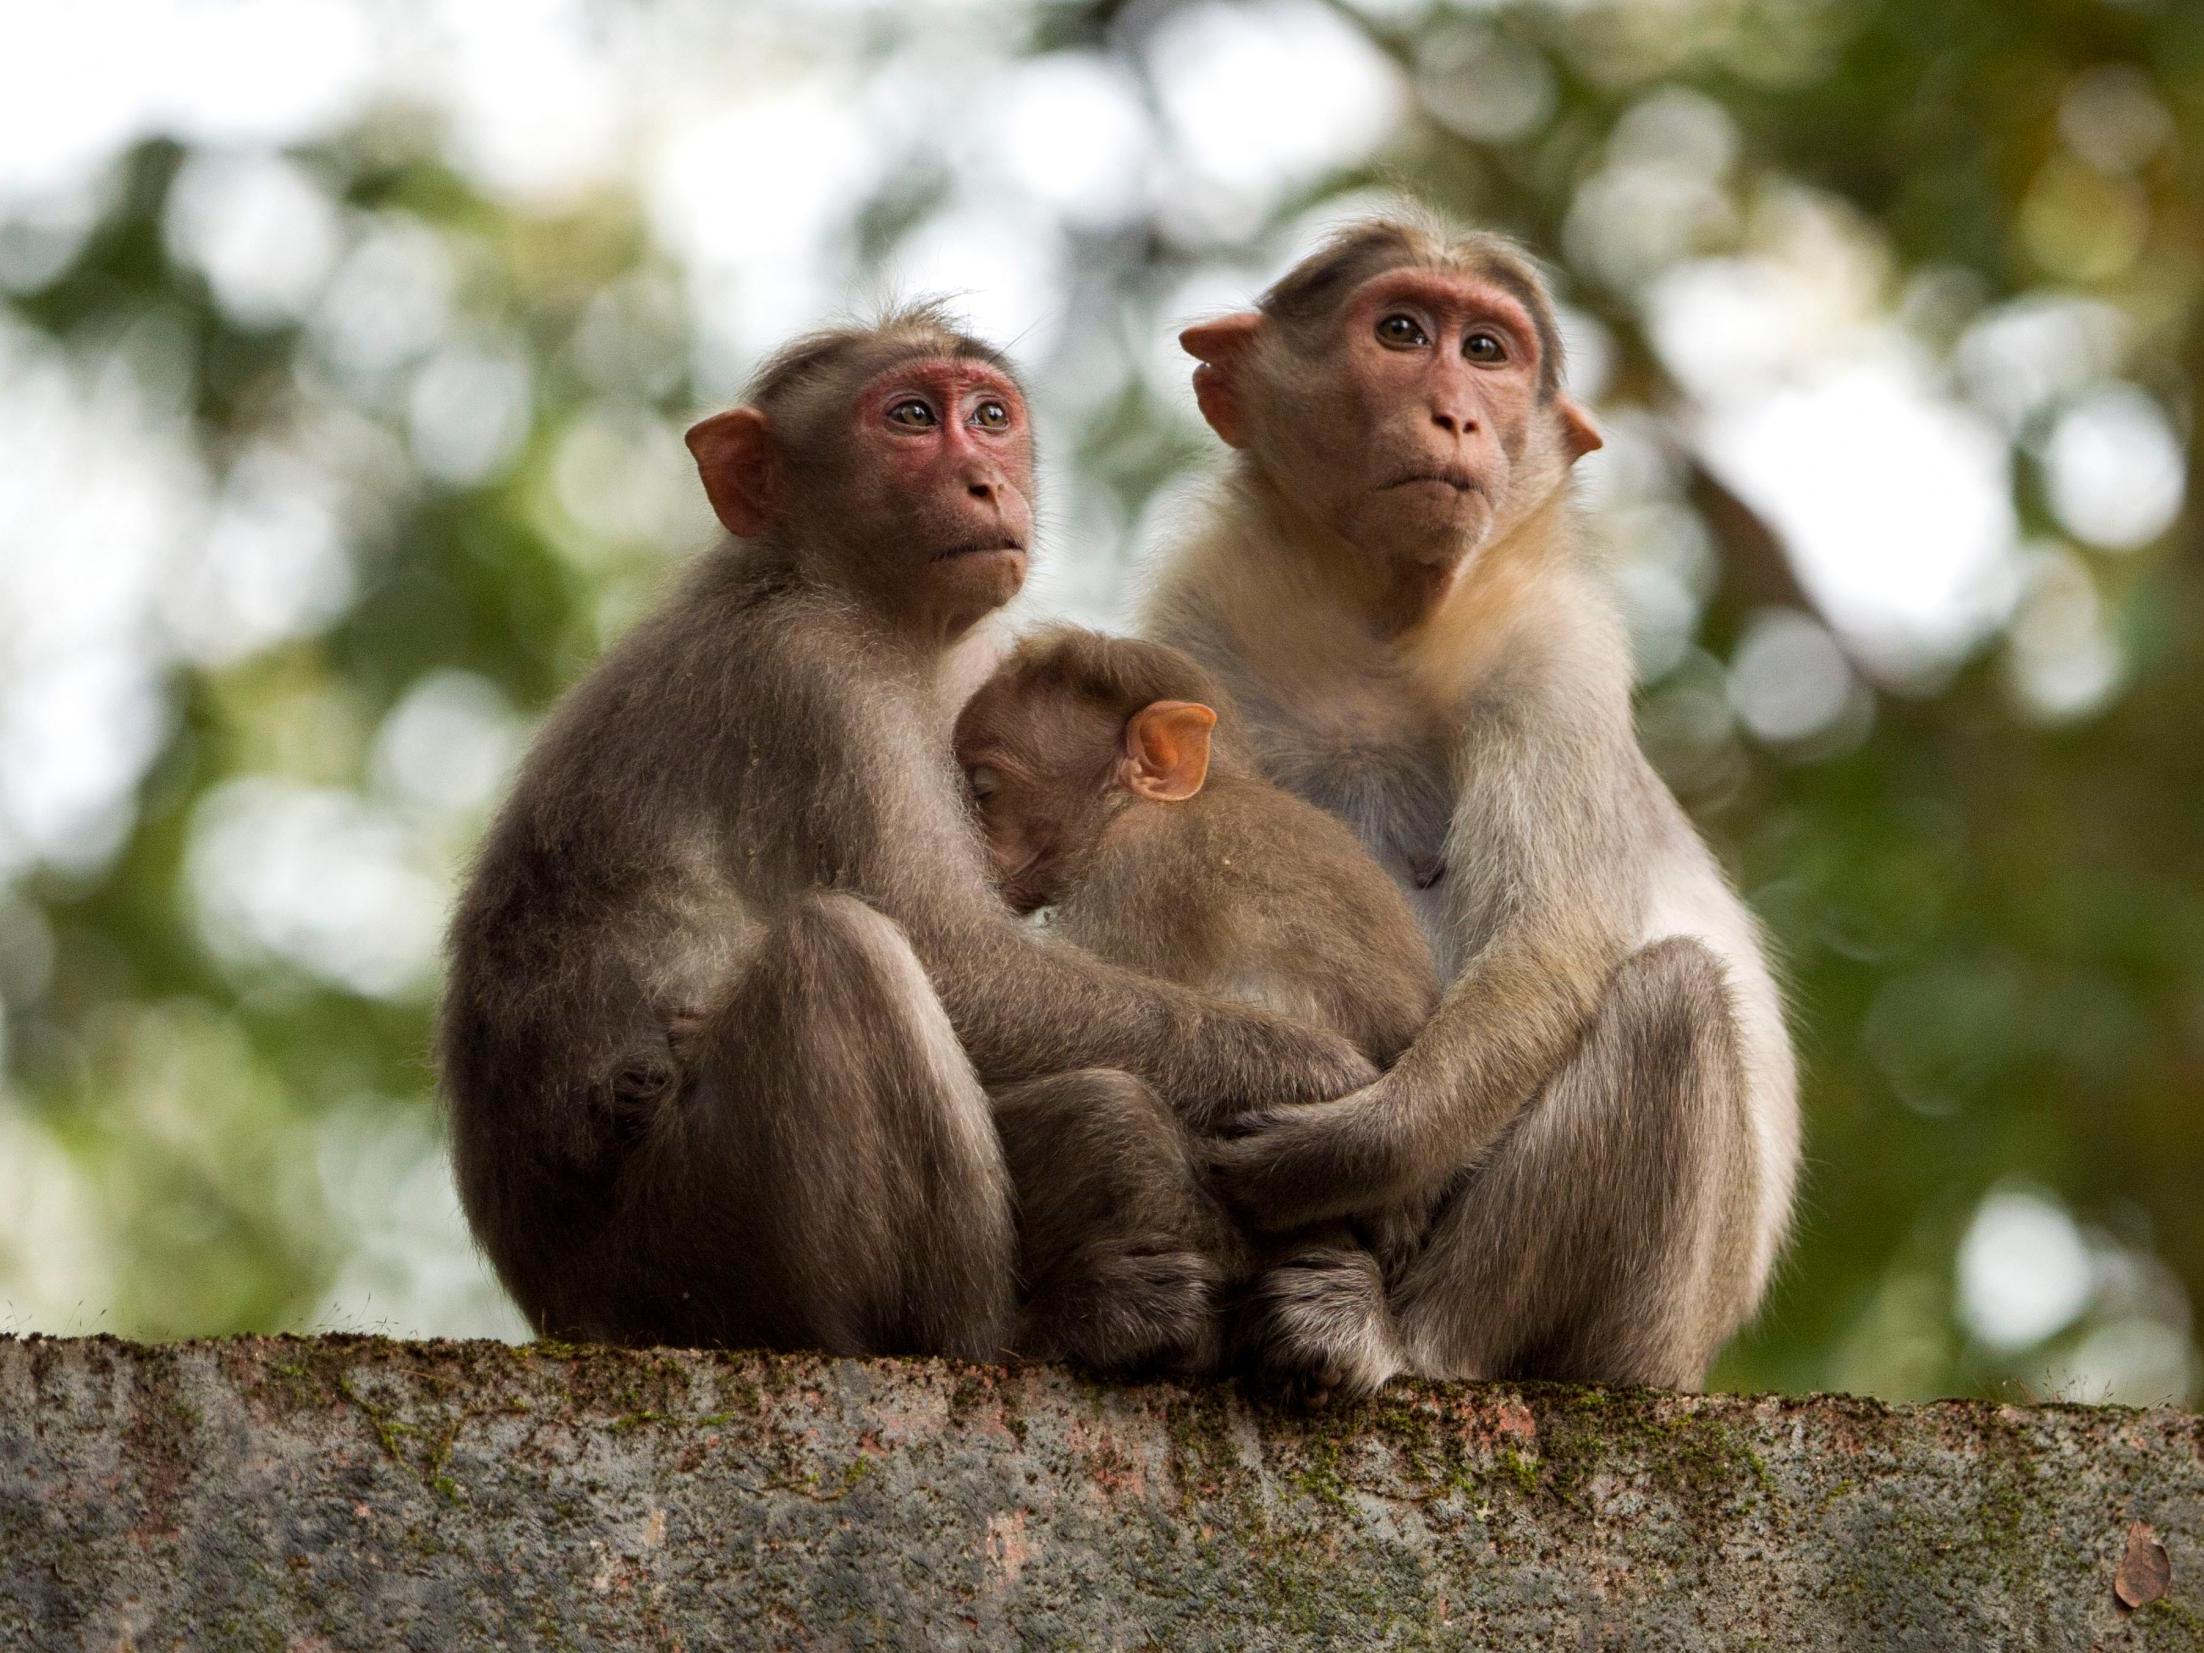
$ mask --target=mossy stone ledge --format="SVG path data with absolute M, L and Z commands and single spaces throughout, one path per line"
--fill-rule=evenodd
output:
M 0 1649 L 672 1648 L 1557 1649 L 1983 1650 L 2204 1649 L 2204 1420 L 2178 1411 L 1954 1402 L 1902 1407 L 1843 1397 L 1687 1396 L 1528 1384 L 1400 1384 L 1374 1402 L 1310 1415 L 1261 1404 L 1234 1386 L 1105 1385 L 1049 1368 L 357 1338 L 247 1338 L 166 1345 L 0 1337 Z M 2132 1608 L 2114 1590 L 2129 1544 L 2156 1539 L 2170 1562 L 2170 1589 Z

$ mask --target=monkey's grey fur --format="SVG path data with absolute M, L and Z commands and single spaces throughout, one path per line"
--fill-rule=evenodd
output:
M 1518 1375 L 1696 1387 L 1721 1344 L 1759 1302 L 1788 1217 L 1799 1152 L 1794 1070 L 1777 993 L 1751 919 L 1634 741 L 1629 651 L 1612 595 L 1586 555 L 1566 494 L 1568 461 L 1598 440 L 1558 387 L 1557 351 L 1544 352 L 1530 420 L 1490 434 L 1513 459 L 1489 523 L 1445 580 L 1409 586 L 1407 600 L 1383 589 L 1384 547 L 1346 543 L 1303 503 L 1307 479 L 1269 457 L 1292 420 L 1321 418 L 1339 313 L 1352 288 L 1395 270 L 1432 270 L 1528 296 L 1541 336 L 1553 317 L 1534 268 L 1504 241 L 1382 220 L 1345 231 L 1244 316 L 1197 340 L 1219 357 L 1237 336 L 1253 341 L 1230 361 L 1224 433 L 1243 449 L 1203 524 L 1167 559 L 1141 629 L 1190 653 L 1225 681 L 1266 774 L 1345 820 L 1413 901 L 1450 986 L 1433 1020 L 1398 1065 L 1361 1096 L 1256 1117 L 1220 1149 L 1224 1183 L 1255 1221 L 1275 1226 L 1408 1205 L 1428 1218 L 1396 1235 L 1387 1268 L 1411 1369 L 1433 1376 Z M 1352 442 L 1331 447 L 1343 473 L 1357 462 Z
M 929 574 L 921 505 L 887 493 L 869 518 L 845 430 L 856 387 L 908 358 L 994 358 L 924 310 L 798 342 L 766 369 L 750 397 L 774 435 L 781 516 L 767 533 L 721 544 L 554 710 L 488 837 L 456 913 L 439 1047 L 461 1193 L 478 1239 L 534 1326 L 564 1337 L 995 1357 L 1016 1341 L 1106 1365 L 1179 1356 L 1207 1322 L 1214 1273 L 1186 1226 L 1195 1198 L 1190 1145 L 1166 1100 L 1193 1117 L 1350 1091 L 1373 1072 L 1342 1040 L 1037 944 L 994 899 L 949 753 L 948 722 L 991 658 L 978 632 L 955 641 L 915 597 Z M 1021 1335 L 1017 1310 L 1020 1267 L 1046 1298 Z M 1013 1184 L 1028 1218 L 1029 1254 L 1017 1257 Z M 953 481 L 941 509 L 971 509 Z

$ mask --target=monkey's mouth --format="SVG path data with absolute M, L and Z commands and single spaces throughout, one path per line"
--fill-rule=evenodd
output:
M 931 561 L 942 562 L 973 556 L 996 554 L 1009 554 L 1024 555 L 1026 547 L 1015 540 L 996 541 L 974 542 L 949 547 L 933 554 Z
M 1408 473 L 1386 484 L 1384 488 L 1391 489 L 1426 483 L 1443 485 L 1458 493 L 1483 491 L 1481 482 L 1466 471 L 1458 469 L 1440 469 Z

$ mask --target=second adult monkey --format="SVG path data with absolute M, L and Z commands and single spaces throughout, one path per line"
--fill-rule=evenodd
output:
M 1564 388 L 1559 328 L 1536 268 L 1508 242 L 1405 218 L 1351 227 L 1286 275 L 1249 311 L 1186 330 L 1201 411 L 1237 457 L 1207 522 L 1175 551 L 1145 613 L 1144 631 L 1186 649 L 1226 683 L 1266 774 L 1344 819 L 1414 901 L 1450 986 L 1428 1027 L 1397 1065 L 1360 1095 L 1259 1117 L 1219 1149 L 1221 1182 L 1253 1220 L 1276 1227 L 1422 1201 L 1430 1227 L 1397 1281 L 1393 1304 L 1414 1369 L 1430 1375 L 1533 1375 L 1692 1387 L 1762 1294 L 1788 1217 L 1800 1150 L 1792 1055 L 1754 924 L 1634 740 L 1629 649 L 1613 597 L 1587 555 L 1566 486 L 1572 465 L 1600 440 Z
M 1261 1004 L 1341 1033 L 1382 1066 L 1410 1046 L 1439 991 L 1429 951 L 1403 898 L 1341 822 L 1261 778 L 1218 715 L 1226 697 L 1193 660 L 1161 644 L 1061 627 L 1027 637 L 961 712 L 954 737 L 1008 904 L 1021 914 L 1051 908 L 1051 933 L 1108 961 L 1181 984 Z M 1229 1222 L 1217 1225 L 1219 1268 L 1247 1297 L 1233 1317 L 1242 1351 L 1268 1378 L 1310 1394 L 1370 1392 L 1404 1366 L 1379 1262 L 1351 1225 L 1334 1221 L 1252 1248 Z
M 1015 1343 L 1106 1365 L 1180 1356 L 1207 1336 L 1215 1271 L 1193 1230 L 1203 1207 L 1177 1110 L 1211 1118 L 1252 1102 L 1336 1096 L 1374 1071 L 1338 1037 L 1038 945 L 1003 909 L 991 888 L 948 745 L 954 711 L 993 658 L 978 624 L 1017 591 L 1026 571 L 1033 458 L 1019 384 L 995 353 L 924 308 L 798 340 L 764 366 L 745 404 L 689 432 L 704 488 L 729 535 L 552 712 L 485 844 L 454 919 L 440 1052 L 464 1207 L 501 1277 L 539 1331 L 576 1338 L 994 1356 Z M 1016 1321 L 1013 1186 L 1077 1220 L 1028 1234 L 1063 1289 Z M 1106 1130 L 1103 1151 L 1048 1155 L 1071 1134 L 997 1127 L 1057 1111 Z M 1043 1159 L 1006 1158 L 1004 1140 L 1033 1144 Z

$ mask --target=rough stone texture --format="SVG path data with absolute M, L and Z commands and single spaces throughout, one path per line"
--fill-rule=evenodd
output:
M 1843 1398 L 1686 1397 L 1540 1386 L 1403 1384 L 1372 1404 L 1312 1417 L 1252 1406 L 1235 1388 L 1107 1387 L 1045 1369 L 355 1339 L 252 1339 L 166 1346 L 0 1338 L 0 1648 L 759 1647 L 1842 1649 L 2204 1648 L 2204 1420 L 2174 1412 L 1954 1403 L 1902 1408 Z M 2130 1612 L 2115 1603 L 2114 1578 L 2132 1520 L 2150 1522 L 2172 1558 L 2167 1598 Z

